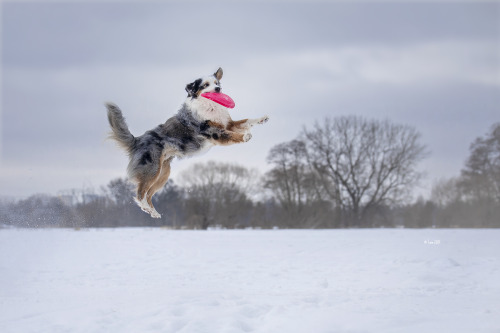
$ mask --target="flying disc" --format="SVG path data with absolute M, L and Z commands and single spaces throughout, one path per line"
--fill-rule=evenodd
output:
M 201 96 L 217 103 L 225 107 L 229 108 L 233 108 L 235 107 L 235 103 L 232 99 L 232 98 L 225 94 L 221 93 L 209 92 L 210 93 L 205 93 L 201 94 Z

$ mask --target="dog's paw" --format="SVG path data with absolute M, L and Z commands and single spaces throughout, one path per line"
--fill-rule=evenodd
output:
M 250 133 L 246 133 L 243 137 L 244 142 L 247 142 L 252 138 L 252 134 Z
M 136 197 L 134 197 L 134 200 L 139 207 L 145 212 L 150 213 L 150 209 L 145 199 L 145 197 L 142 201 L 140 200 Z
M 154 209 L 153 209 L 150 214 L 152 218 L 161 218 L 161 214 L 160 214 Z
M 258 122 L 258 124 L 263 124 L 267 122 L 268 122 L 269 118 L 269 116 L 265 116 L 261 118 L 260 118 Z

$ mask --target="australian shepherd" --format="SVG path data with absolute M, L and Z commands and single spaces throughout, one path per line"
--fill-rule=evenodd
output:
M 177 114 L 170 118 L 164 123 L 138 137 L 133 136 L 129 130 L 121 111 L 115 104 L 110 103 L 106 104 L 109 123 L 112 130 L 110 137 L 115 140 L 128 153 L 130 160 L 127 171 L 129 177 L 137 186 L 136 202 L 142 209 L 154 218 L 161 217 L 152 204 L 152 196 L 164 186 L 170 176 L 170 163 L 176 157 L 180 158 L 191 156 L 207 150 L 215 145 L 228 145 L 246 142 L 251 139 L 250 128 L 257 124 L 263 124 L 269 120 L 267 116 L 256 119 L 248 119 L 233 121 L 230 116 L 227 108 L 199 95 L 209 92 L 221 92 L 220 81 L 224 73 L 220 67 L 213 75 L 200 78 L 186 85 L 187 97 Z

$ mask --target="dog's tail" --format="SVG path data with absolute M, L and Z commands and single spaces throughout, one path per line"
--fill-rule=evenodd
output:
M 124 149 L 130 154 L 132 152 L 135 145 L 136 139 L 129 130 L 125 120 L 120 109 L 115 104 L 111 103 L 106 103 L 108 119 L 112 130 L 109 137 L 113 139 Z

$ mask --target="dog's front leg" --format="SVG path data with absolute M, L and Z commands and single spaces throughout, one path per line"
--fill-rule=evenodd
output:
M 255 119 L 246 119 L 235 121 L 230 122 L 228 125 L 227 129 L 231 131 L 240 132 L 246 132 L 251 129 L 254 125 L 258 124 L 262 124 L 266 123 L 269 119 L 268 115 L 263 117 Z
M 215 144 L 222 145 L 231 145 L 233 144 L 246 142 L 250 140 L 252 136 L 250 133 L 242 133 L 231 131 L 225 130 L 221 130 L 216 133 L 212 133 L 212 138 Z
M 210 127 L 206 134 L 208 136 L 209 136 L 212 142 L 217 145 L 229 145 L 246 142 L 250 140 L 252 136 L 250 133 L 242 132 L 238 132 L 225 129 L 222 125 L 212 122 L 207 123 Z

